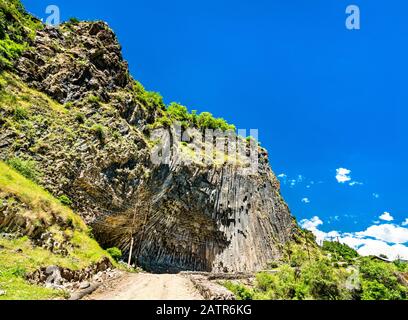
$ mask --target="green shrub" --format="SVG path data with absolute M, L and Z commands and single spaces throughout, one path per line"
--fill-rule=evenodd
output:
M 238 300 L 252 300 L 253 296 L 253 292 L 249 289 L 243 285 L 239 283 L 235 283 L 230 281 L 227 281 L 222 284 L 235 295 Z
M 113 248 L 109 248 L 106 250 L 109 254 L 115 261 L 120 261 L 118 260 L 122 257 L 122 253 L 121 250 L 116 247 L 111 247 Z
M 77 24 L 81 21 L 75 17 L 70 17 L 72 18 L 69 18 L 68 22 L 72 24 Z
M 168 107 L 167 112 L 169 117 L 170 117 L 175 120 L 182 121 L 190 121 L 191 117 L 186 107 L 174 102 L 172 102 Z
M 14 60 L 20 56 L 22 52 L 28 49 L 28 41 L 34 37 L 35 31 L 42 27 L 41 23 L 26 12 L 19 0 L 0 0 L 0 69 L 9 68 L 12 66 Z
M 178 103 L 172 102 L 168 107 L 165 112 L 163 116 L 156 120 L 156 123 L 152 126 L 153 128 L 160 127 L 167 127 L 176 122 L 180 124 L 184 128 L 191 127 L 195 127 L 203 130 L 208 129 L 227 131 L 229 130 L 236 131 L 236 127 L 227 123 L 224 119 L 220 118 L 215 118 L 212 114 L 208 112 L 204 112 L 198 115 L 197 111 L 193 110 L 193 112 L 189 113 L 186 107 Z
M 345 244 L 344 244 L 337 242 L 328 241 L 324 241 L 322 246 L 323 250 L 331 253 L 334 258 L 338 261 L 339 260 L 343 260 L 347 262 L 351 262 L 353 259 L 358 257 L 359 255 L 357 251 Z
M 75 119 L 77 122 L 82 124 L 85 123 L 85 118 L 84 114 L 80 113 L 78 113 L 75 115 Z
M 292 267 L 298 267 L 302 266 L 305 262 L 309 261 L 309 256 L 307 251 L 305 247 L 301 245 L 297 245 L 289 243 L 285 249 L 286 257 L 286 262 Z
M 393 262 L 396 267 L 397 268 L 399 272 L 408 272 L 408 263 L 400 260 L 401 259 L 398 259 Z
M 73 102 L 68 102 L 64 104 L 64 107 L 67 109 L 71 109 L 73 106 Z
M 268 290 L 273 288 L 276 281 L 276 279 L 270 274 L 265 272 L 261 272 L 256 275 L 256 280 L 257 288 L 262 291 L 268 291 Z
M 165 105 L 163 101 L 163 98 L 160 93 L 156 92 L 148 91 L 146 91 L 145 96 L 145 98 L 149 106 L 153 106 L 163 110 L 165 109 Z
M 304 267 L 301 272 L 301 276 L 302 280 L 307 287 L 310 294 L 313 298 L 321 300 L 338 300 L 342 299 L 345 294 L 343 291 L 342 283 L 346 280 L 341 278 L 339 274 L 336 273 L 334 268 L 330 265 L 329 261 L 325 260 L 322 260 L 308 264 Z
M 362 285 L 362 294 L 361 298 L 364 300 L 404 300 L 408 298 L 408 288 L 400 284 L 396 275 L 398 268 L 393 264 L 380 261 L 372 260 L 368 257 L 366 257 L 361 260 L 359 269 L 360 273 L 360 278 Z
M 37 166 L 35 161 L 27 160 L 23 160 L 17 157 L 16 157 L 6 161 L 7 164 L 28 179 L 29 179 L 37 183 L 40 176 L 39 170 L 38 172 L 37 167 Z
M 18 106 L 16 107 L 15 108 L 13 114 L 14 114 L 14 118 L 17 120 L 25 120 L 29 118 L 29 115 L 27 109 L 23 107 Z
M 253 298 L 258 299 L 289 300 L 302 300 L 306 299 L 329 300 L 347 299 L 350 295 L 344 285 L 346 278 L 346 274 L 333 268 L 328 260 L 319 259 L 311 262 L 306 262 L 299 268 L 293 268 L 286 264 L 282 265 L 277 272 L 273 273 L 262 272 L 256 275 L 255 287 Z
M 10 273 L 14 276 L 22 278 L 26 278 L 25 277 L 27 273 L 26 269 L 23 267 L 17 266 L 13 268 L 12 268 Z
M 69 197 L 65 195 L 62 195 L 58 198 L 59 200 L 62 204 L 67 206 L 71 206 L 73 202 L 72 201 Z
M 7 81 L 3 80 L 5 79 L 0 78 L 0 91 L 4 90 L 5 89 L 7 85 Z
M 105 138 L 105 130 L 103 126 L 99 124 L 96 124 L 91 127 L 91 131 L 97 136 L 99 140 L 103 141 Z
M 197 124 L 199 128 L 204 129 L 211 129 L 215 130 L 219 129 L 223 131 L 231 130 L 235 131 L 236 129 L 234 125 L 231 125 L 226 122 L 223 118 L 215 118 L 211 113 L 207 112 L 204 112 L 197 116 Z
M 69 228 L 73 229 L 75 228 L 75 224 L 73 219 L 72 217 L 68 217 L 66 223 Z
M 142 104 L 143 105 L 149 109 L 157 109 L 165 111 L 166 107 L 163 101 L 163 97 L 157 92 L 147 91 L 140 82 L 139 82 L 135 80 L 133 83 L 133 90 L 136 95 L 136 97 Z
M 101 101 L 99 97 L 94 95 L 90 95 L 87 97 L 87 101 L 90 103 L 96 104 L 100 104 Z

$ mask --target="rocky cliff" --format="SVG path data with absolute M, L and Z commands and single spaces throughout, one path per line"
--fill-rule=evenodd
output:
M 193 145 L 190 141 L 171 144 L 170 151 L 162 163 L 152 161 L 151 154 L 157 143 L 150 135 L 151 129 L 160 128 L 171 133 L 171 126 L 157 121 L 166 116 L 166 108 L 159 96 L 148 92 L 130 76 L 115 35 L 104 22 L 65 23 L 57 28 L 42 26 L 36 30 L 35 37 L 26 39 L 29 49 L 22 52 L 0 76 L 0 158 L 4 160 L 18 158 L 36 163 L 39 183 L 56 196 L 64 195 L 72 201 L 71 206 L 92 226 L 97 240 L 105 247 L 118 246 L 128 255 L 133 237 L 132 255 L 135 261 L 146 268 L 155 271 L 199 270 L 212 271 L 251 271 L 263 268 L 270 261 L 280 257 L 284 246 L 297 231 L 297 226 L 280 194 L 279 182 L 270 168 L 267 151 L 257 145 L 257 166 L 255 172 L 248 173 L 248 164 L 237 160 L 220 163 L 213 159 L 198 162 L 191 154 Z M 189 123 L 194 132 L 200 132 L 202 128 Z

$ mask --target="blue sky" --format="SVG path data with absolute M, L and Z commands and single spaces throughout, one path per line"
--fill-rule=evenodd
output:
M 53 0 L 22 0 L 28 10 L 40 17 L 46 18 L 45 8 L 50 4 L 58 5 L 63 20 L 74 17 L 86 20 L 106 20 L 117 34 L 123 47 L 124 56 L 129 62 L 132 75 L 144 84 L 147 89 L 161 92 L 167 102 L 176 101 L 198 111 L 209 111 L 217 116 L 221 116 L 242 129 L 259 129 L 259 139 L 269 151 L 272 168 L 282 181 L 282 192 L 293 213 L 302 224 L 324 235 L 334 230 L 344 239 L 349 236 L 366 242 L 355 247 L 368 246 L 368 240 L 385 242 L 384 252 L 396 245 L 407 254 L 408 231 L 402 224 L 408 216 L 407 201 L 408 188 L 407 149 L 408 128 L 405 124 L 407 117 L 408 92 L 406 88 L 408 71 L 408 23 L 406 19 L 408 5 L 407 1 L 302 0 L 248 1 L 187 1 L 145 0 L 141 1 Z M 351 4 L 359 5 L 361 12 L 361 29 L 350 31 L 345 27 L 346 7 Z M 400 239 L 390 239 L 378 234 L 402 233 Z M 393 219 L 379 219 L 387 211 Z M 376 233 L 368 232 L 369 228 L 377 226 Z

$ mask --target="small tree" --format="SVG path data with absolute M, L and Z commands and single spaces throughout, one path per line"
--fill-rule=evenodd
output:
M 118 260 L 122 257 L 122 253 L 120 249 L 116 247 L 111 247 L 113 248 L 108 248 L 107 251 L 110 255 L 115 261 L 120 261 Z

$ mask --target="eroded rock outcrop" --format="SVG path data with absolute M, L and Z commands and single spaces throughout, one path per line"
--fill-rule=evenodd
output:
M 267 151 L 259 147 L 257 171 L 249 175 L 239 162 L 226 164 L 185 162 L 186 150 L 175 145 L 166 163 L 154 164 L 150 156 L 155 141 L 150 140 L 147 130 L 163 112 L 163 105 L 148 98 L 135 88 L 134 80 L 129 76 L 126 62 L 122 58 L 119 45 L 113 32 L 102 22 L 63 25 L 60 29 L 46 28 L 38 32 L 31 49 L 16 62 L 15 70 L 19 77 L 8 75 L 8 92 L 18 97 L 24 93 L 32 96 L 29 100 L 31 125 L 10 122 L 1 128 L 2 143 L 0 153 L 2 159 L 18 156 L 36 161 L 42 174 L 41 183 L 56 196 L 67 195 L 72 199 L 74 207 L 93 228 L 96 237 L 104 246 L 118 246 L 128 255 L 132 236 L 134 240 L 133 256 L 137 263 L 153 271 L 201 270 L 210 271 L 251 271 L 263 268 L 267 262 L 280 257 L 285 243 L 291 240 L 297 229 L 296 224 L 280 194 L 279 182 L 270 168 Z M 26 88 L 26 84 L 65 105 L 56 107 L 52 101 Z M 14 116 L 10 106 L 1 105 L 0 112 L 3 119 Z

